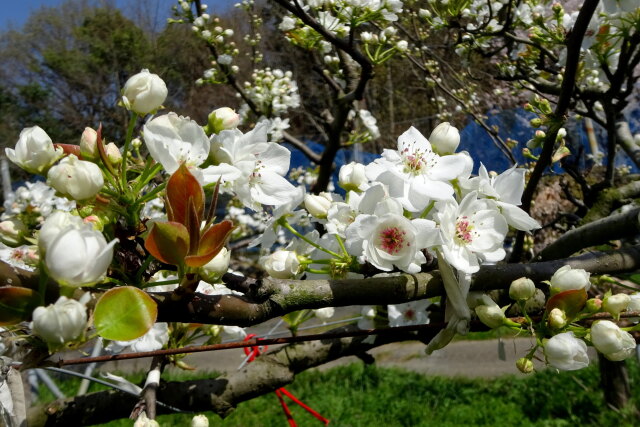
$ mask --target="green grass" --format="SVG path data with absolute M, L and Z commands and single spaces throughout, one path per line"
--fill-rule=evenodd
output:
M 581 371 L 557 373 L 547 370 L 530 376 L 504 377 L 493 380 L 468 380 L 431 377 L 396 369 L 380 368 L 357 363 L 321 372 L 305 372 L 297 377 L 295 383 L 287 387 L 289 391 L 330 420 L 332 426 L 356 427 L 395 426 L 554 426 L 629 426 L 638 424 L 630 415 L 617 413 L 606 408 L 599 385 L 599 377 L 597 365 Z M 234 413 L 223 421 L 211 413 L 206 413 L 212 426 L 288 426 L 275 394 L 271 393 L 240 405 Z M 323 425 L 295 404 L 289 406 L 299 427 Z M 191 415 L 178 414 L 161 416 L 157 419 L 161 426 L 190 426 Z M 636 362 L 629 362 L 632 386 L 639 384 L 640 370 Z M 78 386 L 76 380 L 62 382 L 62 389 L 71 390 Z M 105 425 L 112 426 L 132 426 L 131 420 L 119 420 Z M 199 377 L 204 375 L 181 375 L 172 375 L 171 380 Z M 635 402 L 640 402 L 640 388 L 633 391 Z M 131 379 L 138 382 L 143 377 L 137 374 Z M 92 391 L 103 388 L 92 386 Z

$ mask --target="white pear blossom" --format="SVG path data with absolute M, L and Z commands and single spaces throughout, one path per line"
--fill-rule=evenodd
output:
M 51 139 L 41 127 L 33 126 L 22 130 L 18 141 L 14 149 L 6 148 L 5 151 L 7 158 L 27 172 L 35 174 L 44 174 L 63 154 L 63 148 L 55 148 Z
M 525 211 L 518 207 L 521 203 L 521 199 L 525 186 L 525 169 L 514 166 L 496 177 L 490 177 L 488 172 L 484 165 L 481 163 L 478 176 L 467 180 L 462 180 L 461 185 L 468 191 L 477 191 L 479 195 L 493 199 L 510 226 L 523 231 L 529 231 L 540 227 L 539 223 L 528 215 Z
M 442 247 L 443 254 L 448 262 L 460 271 L 467 273 L 476 273 L 479 269 L 480 261 L 496 262 L 502 260 L 505 255 L 503 243 L 508 231 L 508 226 L 503 216 L 485 200 L 477 198 L 477 193 L 473 192 L 466 195 L 459 205 L 454 201 L 446 202 L 440 202 L 436 204 L 437 211 L 435 215 L 442 231 L 444 240 Z
M 101 169 L 94 163 L 86 161 L 80 160 L 74 155 L 70 155 L 48 170 L 47 183 L 60 193 L 74 200 L 84 200 L 89 199 L 97 195 L 104 185 L 104 180 Z
M 110 351 L 114 353 L 119 353 L 127 347 L 130 347 L 131 351 L 136 352 L 148 352 L 162 349 L 169 339 L 169 330 L 168 323 L 164 322 L 157 322 L 144 335 L 136 339 L 129 341 L 112 341 L 107 348 Z
M 40 247 L 46 251 L 45 258 L 45 263 L 50 276 L 62 285 L 71 287 L 90 286 L 102 280 L 113 258 L 113 247 L 118 242 L 116 238 L 108 244 L 103 234 L 95 229 L 89 224 L 78 225 L 72 221 L 68 226 L 60 229 L 58 233 L 54 234 L 54 230 L 40 237 Z
M 187 117 L 182 117 L 172 112 L 155 118 L 145 124 L 143 128 L 144 140 L 152 158 L 162 165 L 169 174 L 173 174 L 183 162 L 190 167 L 201 165 L 208 157 L 210 149 L 210 142 L 202 127 Z
M 380 137 L 380 132 L 378 127 L 376 118 L 367 110 L 361 109 L 358 112 L 358 117 L 369 134 L 372 139 L 376 139 Z
M 38 244 L 41 251 L 45 252 L 57 238 L 60 233 L 65 229 L 70 227 L 72 228 L 79 229 L 84 226 L 83 219 L 68 212 L 60 211 L 56 211 L 48 217 L 46 221 L 43 224 L 38 235 Z
M 368 165 L 366 169 L 367 177 L 373 181 L 377 181 L 387 185 L 389 189 L 389 194 L 400 201 L 404 208 L 412 212 L 419 212 L 425 209 L 431 200 L 445 200 L 452 199 L 453 193 L 453 188 L 450 181 L 459 177 L 467 168 L 466 154 L 459 154 L 440 156 L 433 151 L 430 142 L 416 129 L 412 127 L 398 137 L 398 150 L 384 149 L 381 158 Z
M 323 323 L 327 321 L 329 319 L 334 316 L 335 312 L 335 308 L 333 307 L 323 307 L 325 308 L 315 309 L 313 310 L 314 316 L 315 316 L 323 321 Z
M 604 354 L 607 359 L 614 361 L 621 361 L 630 357 L 635 353 L 636 345 L 636 341 L 630 333 L 622 330 L 613 322 L 606 320 L 600 320 L 593 323 L 591 330 L 591 340 L 594 346 L 600 353 Z
M 362 193 L 357 193 L 350 190 L 347 194 L 347 202 L 342 202 L 338 201 L 332 204 L 327 213 L 327 222 L 325 225 L 329 234 L 336 234 L 346 238 L 346 228 L 353 223 L 358 215 L 363 214 L 373 215 L 381 201 L 385 203 L 378 208 L 381 209 L 388 204 L 397 205 L 391 208 L 393 212 L 400 214 L 403 210 L 396 201 L 390 200 L 383 185 L 379 184 L 375 184 L 368 188 Z
M 413 301 L 401 304 L 391 305 L 387 305 L 388 318 L 390 327 L 416 325 L 425 324 L 429 324 L 429 318 L 426 309 L 431 304 L 428 299 L 424 300 Z
M 433 221 L 422 219 L 409 220 L 402 215 L 402 207 L 393 199 L 388 199 L 377 204 L 374 215 L 362 214 L 357 216 L 352 224 L 347 227 L 346 232 L 347 239 L 345 243 L 348 251 L 353 255 L 359 257 L 362 262 L 369 262 L 377 268 L 384 271 L 391 271 L 395 266 L 404 271 L 411 273 L 416 273 L 420 271 L 420 265 L 427 261 L 421 250 L 442 243 L 440 235 Z
M 144 69 L 139 73 L 134 75 L 127 80 L 123 89 L 123 103 L 129 109 L 139 114 L 144 115 L 152 112 L 158 109 L 166 99 L 168 92 L 165 82 L 157 75 L 150 73 L 148 69 Z
M 87 317 L 85 305 L 77 301 L 61 295 L 55 303 L 46 307 L 42 306 L 36 308 L 33 313 L 33 332 L 49 343 L 55 345 L 60 345 L 77 339 L 83 332 L 87 325 Z
M 587 367 L 589 363 L 586 344 L 581 340 L 575 337 L 573 332 L 567 332 L 558 334 L 547 340 L 544 344 L 544 353 L 549 364 L 554 367 L 560 370 L 578 370 Z
M 285 147 L 267 141 L 267 131 L 270 125 L 269 120 L 261 121 L 252 131 L 244 134 L 238 129 L 222 131 L 214 137 L 213 157 L 218 164 L 204 169 L 205 183 L 211 183 L 221 179 L 224 188 L 230 188 L 238 197 L 244 205 L 255 210 L 261 209 L 261 205 L 280 206 L 290 202 L 299 196 L 299 190 L 284 178 L 289 168 L 291 153 Z

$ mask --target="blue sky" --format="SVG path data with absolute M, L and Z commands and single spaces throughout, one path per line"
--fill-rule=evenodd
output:
M 6 30 L 12 27 L 16 29 L 21 27 L 26 21 L 31 13 L 43 6 L 47 6 L 51 7 L 62 3 L 65 0 L 0 0 L 0 31 Z M 216 11 L 220 11 L 226 5 L 231 5 L 235 3 L 235 0 L 206 0 L 203 2 L 209 4 L 210 8 Z M 166 17 L 170 17 L 171 13 L 171 7 L 178 2 L 175 0 L 156 0 L 162 8 L 166 10 Z M 115 2 L 120 8 L 128 3 L 135 0 L 116 0 Z

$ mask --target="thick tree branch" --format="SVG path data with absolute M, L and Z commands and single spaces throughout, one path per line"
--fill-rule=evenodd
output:
M 538 260 L 543 261 L 566 257 L 582 249 L 609 242 L 609 241 L 634 235 L 640 232 L 640 222 L 638 216 L 640 213 L 640 208 L 636 208 L 625 213 L 607 217 L 587 224 L 581 227 L 571 230 L 563 235 L 557 240 L 545 248 L 537 257 Z
M 630 130 L 628 122 L 625 120 L 618 120 L 615 125 L 617 136 L 617 140 L 619 144 L 624 150 L 637 167 L 640 167 L 640 146 L 635 142 Z
M 158 302 L 159 312 L 158 321 L 249 326 L 298 310 L 335 306 L 395 304 L 443 295 L 444 288 L 438 271 L 428 273 L 406 274 L 390 277 L 342 280 L 280 280 L 268 279 L 251 287 L 245 296 L 228 295 L 216 296 L 195 294 L 191 300 L 172 301 L 170 292 L 153 294 Z M 611 252 L 592 252 L 574 258 L 527 264 L 503 264 L 483 267 L 472 277 L 471 290 L 482 291 L 507 288 L 513 280 L 526 276 L 537 282 L 549 279 L 557 269 L 564 265 L 570 265 L 574 268 L 582 268 L 595 274 L 615 273 L 640 270 L 640 245 Z
M 360 354 L 374 348 L 387 343 L 418 339 L 427 343 L 436 332 L 429 330 L 417 334 L 409 333 L 380 335 L 374 339 L 364 336 L 331 340 L 306 342 L 287 346 L 261 356 L 241 370 L 226 376 L 210 379 L 163 383 L 157 391 L 158 400 L 175 407 L 194 412 L 212 411 L 223 417 L 229 415 L 239 403 L 273 391 L 292 382 L 296 374 L 311 368 L 345 356 Z M 64 400 L 58 400 L 49 404 L 32 408 L 29 412 L 29 426 L 60 425 L 91 425 L 127 417 L 137 400 L 135 396 L 127 395 L 118 391 L 106 391 Z M 355 324 L 335 330 L 346 331 L 356 329 Z M 165 407 L 158 407 L 158 414 L 169 412 Z
M 553 119 L 550 124 L 539 159 L 536 163 L 523 194 L 521 207 L 524 211 L 529 212 L 534 193 L 545 170 L 550 165 L 555 146 L 556 137 L 559 130 L 564 124 L 566 114 L 574 94 L 577 70 L 580 63 L 580 49 L 586 30 L 599 2 L 598 0 L 586 0 L 581 8 L 567 43 L 567 56 L 565 70 L 560 93 L 554 113 L 549 119 Z M 517 262 L 521 258 L 524 239 L 524 232 L 518 232 L 511 258 L 511 262 Z

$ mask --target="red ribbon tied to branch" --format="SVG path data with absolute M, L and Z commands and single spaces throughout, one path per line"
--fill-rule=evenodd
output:
M 328 425 L 330 421 L 314 410 L 305 404 L 283 387 L 275 390 L 276 397 L 277 396 L 282 407 L 290 427 L 298 427 L 289 408 L 283 397 L 284 395 L 300 406 L 325 425 Z M 267 346 L 261 346 L 258 345 L 254 346 L 243 348 L 248 360 L 246 361 L 251 362 L 262 353 L 261 352 L 267 350 Z M 247 341 L 257 336 L 255 334 L 250 334 L 244 339 Z

